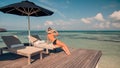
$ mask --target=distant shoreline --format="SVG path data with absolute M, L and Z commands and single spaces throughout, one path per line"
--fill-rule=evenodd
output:
M 120 32 L 120 30 L 59 30 L 57 31 L 64 32 Z M 15 31 L 29 31 L 27 30 L 7 30 L 8 32 Z M 44 32 L 46 30 L 30 30 L 33 31 L 40 31 Z
M 3 28 L 0 28 L 0 32 L 7 32 L 7 30 Z

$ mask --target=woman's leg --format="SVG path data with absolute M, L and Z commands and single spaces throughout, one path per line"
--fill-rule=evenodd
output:
M 62 42 L 58 40 L 56 42 L 57 44 L 55 45 L 61 46 L 63 50 L 64 50 L 67 55 L 70 55 L 71 54 L 67 46 Z

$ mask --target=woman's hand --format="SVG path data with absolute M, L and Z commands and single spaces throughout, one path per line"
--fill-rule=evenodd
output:
M 58 32 L 55 30 L 53 30 L 54 35 L 58 36 Z
M 51 30 L 51 33 L 56 33 L 56 30 Z

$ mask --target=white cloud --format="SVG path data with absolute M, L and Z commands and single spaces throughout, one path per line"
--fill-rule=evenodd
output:
M 97 13 L 95 16 L 91 17 L 84 18 L 78 19 L 73 19 L 61 20 L 63 19 L 51 21 L 47 21 L 43 24 L 46 26 L 52 26 L 58 29 L 76 29 L 74 28 L 80 29 L 84 29 L 83 25 L 84 26 L 86 26 L 86 24 L 89 24 L 91 26 L 85 27 L 85 29 L 90 28 L 92 28 L 97 29 L 95 28 L 100 29 L 110 29 L 112 27 L 116 28 L 120 28 L 120 23 L 119 25 L 120 22 L 117 21 L 116 23 L 112 20 L 108 19 L 104 19 L 103 15 L 101 14 L 103 13 Z M 85 24 L 81 24 L 81 22 L 85 23 Z
M 42 28 L 41 25 L 37 25 L 35 28 L 37 29 L 41 29 Z
M 82 18 L 81 21 L 87 24 L 91 23 L 93 19 L 91 18 Z
M 112 22 L 107 21 L 105 26 L 106 28 L 110 28 L 110 23 Z
M 116 28 L 120 28 L 120 23 L 112 23 L 112 26 Z
M 97 15 L 92 17 L 86 18 L 81 18 L 81 21 L 84 23 L 89 24 L 95 21 L 102 22 L 106 20 L 104 19 L 102 13 L 98 13 Z
M 110 28 L 110 26 L 111 22 L 105 19 L 104 18 L 102 14 L 103 13 L 97 13 L 95 16 L 87 18 L 81 18 L 81 21 L 86 24 L 91 24 L 94 25 L 89 27 L 104 29 L 105 28 Z
M 94 20 L 101 21 L 105 21 L 103 17 L 102 13 L 98 13 L 94 18 L 96 19 Z
M 51 21 L 47 21 L 43 24 L 46 26 L 50 26 L 53 25 L 53 22 Z
M 57 20 L 53 21 L 56 22 L 54 24 L 58 26 L 66 26 L 71 25 L 77 23 L 75 22 L 76 20 L 75 19 L 71 19 L 66 21 L 64 20 Z
M 101 29 L 106 28 L 110 28 L 110 22 L 108 21 L 104 21 L 106 22 L 101 22 L 97 23 L 94 25 L 92 26 L 95 28 L 103 28 Z
M 111 14 L 110 17 L 111 18 L 114 20 L 120 20 L 120 10 L 118 11 L 116 11 Z
M 110 19 L 112 19 L 111 22 L 111 26 L 113 26 L 115 28 L 120 28 L 120 9 L 119 11 L 115 11 L 110 15 L 109 16 Z
M 104 23 L 100 23 L 99 26 L 99 28 L 105 28 Z
M 104 25 L 104 23 L 97 23 L 92 27 L 99 28 L 105 28 Z

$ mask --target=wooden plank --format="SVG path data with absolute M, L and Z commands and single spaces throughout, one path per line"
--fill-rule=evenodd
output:
M 56 53 L 52 54 L 45 56 L 47 57 L 42 58 L 44 59 L 40 61 L 35 62 L 37 63 L 32 64 L 29 66 L 27 67 L 30 68 L 40 68 L 38 67 L 42 68 L 45 68 L 50 67 L 54 64 L 58 62 L 58 60 L 59 60 L 63 59 L 61 58 L 67 56 L 63 51 L 59 53 Z M 72 51 L 77 49 L 71 49 L 71 51 Z
M 71 50 L 71 54 L 72 55 L 68 56 L 63 52 L 65 51 L 62 51 L 58 53 L 52 53 L 48 55 L 44 54 L 43 53 L 43 58 L 42 60 L 38 60 L 38 59 L 33 63 L 29 65 L 27 65 L 27 58 L 23 57 L 21 57 L 17 55 L 18 57 L 17 56 L 15 60 L 15 58 L 13 60 L 9 60 L 10 58 L 8 60 L 6 59 L 7 60 L 3 59 L 5 60 L 0 59 L 0 67 L 3 68 L 95 68 L 96 65 L 100 58 L 102 54 L 101 51 L 92 50 L 82 49 L 72 49 L 71 47 L 70 52 Z M 33 58 L 39 58 L 39 55 L 35 55 L 37 56 L 33 56 Z M 4 58 L 2 57 L 0 56 L 0 58 Z M 13 56 L 15 57 L 15 55 Z M 11 57 L 13 57 L 12 55 Z
M 20 68 L 22 66 L 27 64 L 27 58 L 23 57 L 24 58 L 21 58 L 22 56 L 10 53 L 6 53 L 8 54 L 4 54 L 0 56 L 0 58 L 3 58 L 1 59 L 0 60 L 0 68 L 16 68 L 14 67 Z M 25 60 L 26 60 L 26 61 L 25 62 Z

